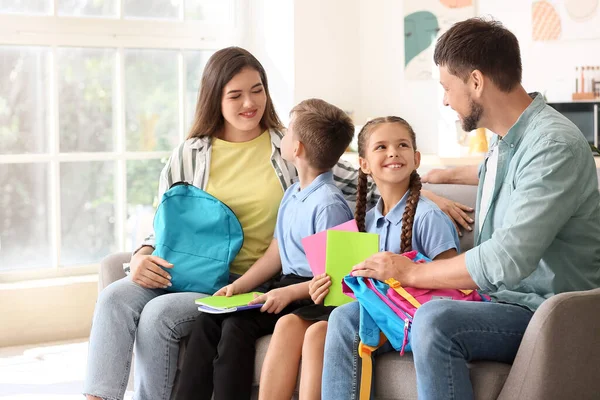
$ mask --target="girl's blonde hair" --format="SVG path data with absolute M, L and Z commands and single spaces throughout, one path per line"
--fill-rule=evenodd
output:
M 401 253 L 407 252 L 412 250 L 412 228 L 422 186 L 420 177 L 416 170 L 410 175 L 409 192 L 402 220 L 401 245 Z M 365 158 L 366 148 L 367 143 L 370 136 L 377 126 L 387 123 L 397 123 L 407 129 L 411 138 L 413 149 L 417 150 L 415 133 L 413 129 L 407 121 L 399 117 L 393 116 L 387 116 L 374 119 L 365 124 L 359 133 L 358 138 L 358 153 L 361 158 Z M 355 218 L 360 232 L 365 232 L 366 199 L 367 189 L 367 175 L 359 168 L 358 180 L 357 199 L 355 213 Z

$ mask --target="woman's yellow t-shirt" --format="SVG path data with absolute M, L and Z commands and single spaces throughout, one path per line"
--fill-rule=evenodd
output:
M 231 272 L 238 274 L 243 274 L 250 268 L 255 261 L 263 255 L 272 240 L 279 206 L 283 195 L 283 190 L 271 163 L 271 144 L 270 135 L 268 130 L 251 141 L 238 143 L 228 142 L 213 137 L 209 175 L 206 191 L 229 206 L 239 219 L 244 233 L 244 241 L 241 249 L 230 268 Z

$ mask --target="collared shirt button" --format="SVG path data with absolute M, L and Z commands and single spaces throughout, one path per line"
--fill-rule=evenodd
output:
M 514 144 L 511 144 L 510 147 L 513 148 L 514 148 Z

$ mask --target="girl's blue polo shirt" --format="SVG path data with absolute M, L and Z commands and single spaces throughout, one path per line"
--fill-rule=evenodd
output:
M 414 219 L 412 241 L 412 249 L 418 251 L 431 259 L 448 250 L 455 248 L 459 253 L 459 239 L 455 228 L 448 216 L 443 212 L 431 201 L 421 195 L 418 203 Z M 402 225 L 402 217 L 405 209 L 408 191 L 397 205 L 391 209 L 385 217 L 382 213 L 383 207 L 383 199 L 379 199 L 375 207 L 366 214 L 365 224 L 367 232 L 379 234 L 380 251 L 388 251 L 400 254 L 400 241 Z

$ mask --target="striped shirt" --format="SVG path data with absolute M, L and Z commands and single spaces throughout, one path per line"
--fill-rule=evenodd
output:
M 212 138 L 204 135 L 204 137 L 188 139 L 174 149 L 170 158 L 160 174 L 158 197 L 160 200 L 163 194 L 175 183 L 183 181 L 205 190 L 210 176 L 210 167 Z M 297 172 L 293 164 L 284 160 L 281 155 L 280 148 L 283 133 L 271 128 L 270 133 L 272 150 L 270 161 L 275 173 L 278 178 L 284 192 L 289 187 L 298 180 Z M 358 172 L 351 164 L 343 160 L 339 160 L 332 170 L 335 184 L 341 191 L 352 209 L 354 209 L 356 201 Z M 373 184 L 370 181 L 367 196 L 367 208 L 371 208 L 377 201 L 379 197 Z M 155 247 L 154 233 L 151 233 L 134 252 L 145 246 Z

